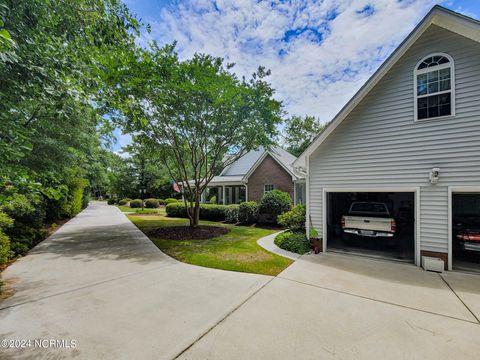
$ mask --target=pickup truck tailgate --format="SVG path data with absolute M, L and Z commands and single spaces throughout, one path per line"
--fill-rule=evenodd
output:
M 391 223 L 392 219 L 390 218 L 371 217 L 349 216 L 345 216 L 345 228 L 352 229 L 367 230 L 371 230 L 385 232 L 391 232 Z

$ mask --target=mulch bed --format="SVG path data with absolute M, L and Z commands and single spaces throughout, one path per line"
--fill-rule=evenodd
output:
M 190 226 L 169 226 L 154 229 L 148 232 L 148 234 L 154 237 L 159 239 L 170 240 L 204 240 L 213 238 L 224 235 L 230 232 L 229 228 L 224 227 L 210 226 L 199 226 L 195 228 L 191 228 Z

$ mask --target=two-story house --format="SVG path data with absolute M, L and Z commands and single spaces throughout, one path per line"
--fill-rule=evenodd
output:
M 323 251 L 344 251 L 408 261 L 420 265 L 422 256 L 431 256 L 443 259 L 448 269 L 479 261 L 480 247 L 475 247 L 475 240 L 480 240 L 480 233 L 474 229 L 480 227 L 480 22 L 436 5 L 336 116 L 326 129 L 294 163 L 295 169 L 306 176 L 307 228 L 314 227 L 323 239 Z M 344 222 L 354 202 L 358 208 L 386 207 L 392 220 L 390 231 L 395 234 L 393 240 L 378 236 L 368 228 L 369 219 L 365 218 L 364 232 L 353 239 L 345 236 Z

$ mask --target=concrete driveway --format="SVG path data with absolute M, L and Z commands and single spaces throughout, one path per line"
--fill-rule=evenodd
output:
M 76 340 L 76 348 L 22 349 L 1 349 L 0 358 L 54 358 L 217 359 L 476 359 L 480 353 L 480 276 L 456 273 L 438 274 L 425 272 L 414 266 L 332 254 L 303 256 L 276 278 L 202 268 L 180 263 L 164 255 L 114 207 L 96 203 L 70 222 L 26 257 L 9 267 L 3 275 L 8 284 L 14 288 L 14 295 L 0 303 L 0 339 L 41 339 Z
M 278 276 L 236 311 L 180 356 L 181 359 L 387 359 L 478 359 L 480 352 L 480 276 L 452 273 L 441 275 L 423 271 L 416 266 L 333 254 L 303 256 Z
M 100 203 L 94 203 L 24 257 L 9 267 L 3 274 L 3 282 L 14 292 L 13 296 L 0 302 L 0 340 L 47 339 L 76 341 L 76 348 L 36 348 L 10 349 L 0 348 L 0 358 L 67 358 L 76 357 L 84 359 L 172 359 L 232 311 L 272 278 L 265 276 L 214 270 L 180 263 L 163 254 L 115 207 Z

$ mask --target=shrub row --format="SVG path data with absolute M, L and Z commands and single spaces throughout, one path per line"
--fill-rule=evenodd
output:
M 286 231 L 276 236 L 274 243 L 279 247 L 285 250 L 300 254 L 303 254 L 309 251 L 311 247 L 310 242 L 307 238 L 305 233 L 294 232 L 290 231 Z
M 225 220 L 225 210 L 228 206 L 223 205 L 207 204 L 200 204 L 200 219 L 204 220 L 221 221 Z M 188 217 L 185 206 L 183 202 L 174 202 L 176 203 L 171 203 L 166 206 L 166 210 L 167 216 L 172 217 L 180 217 L 184 218 Z

